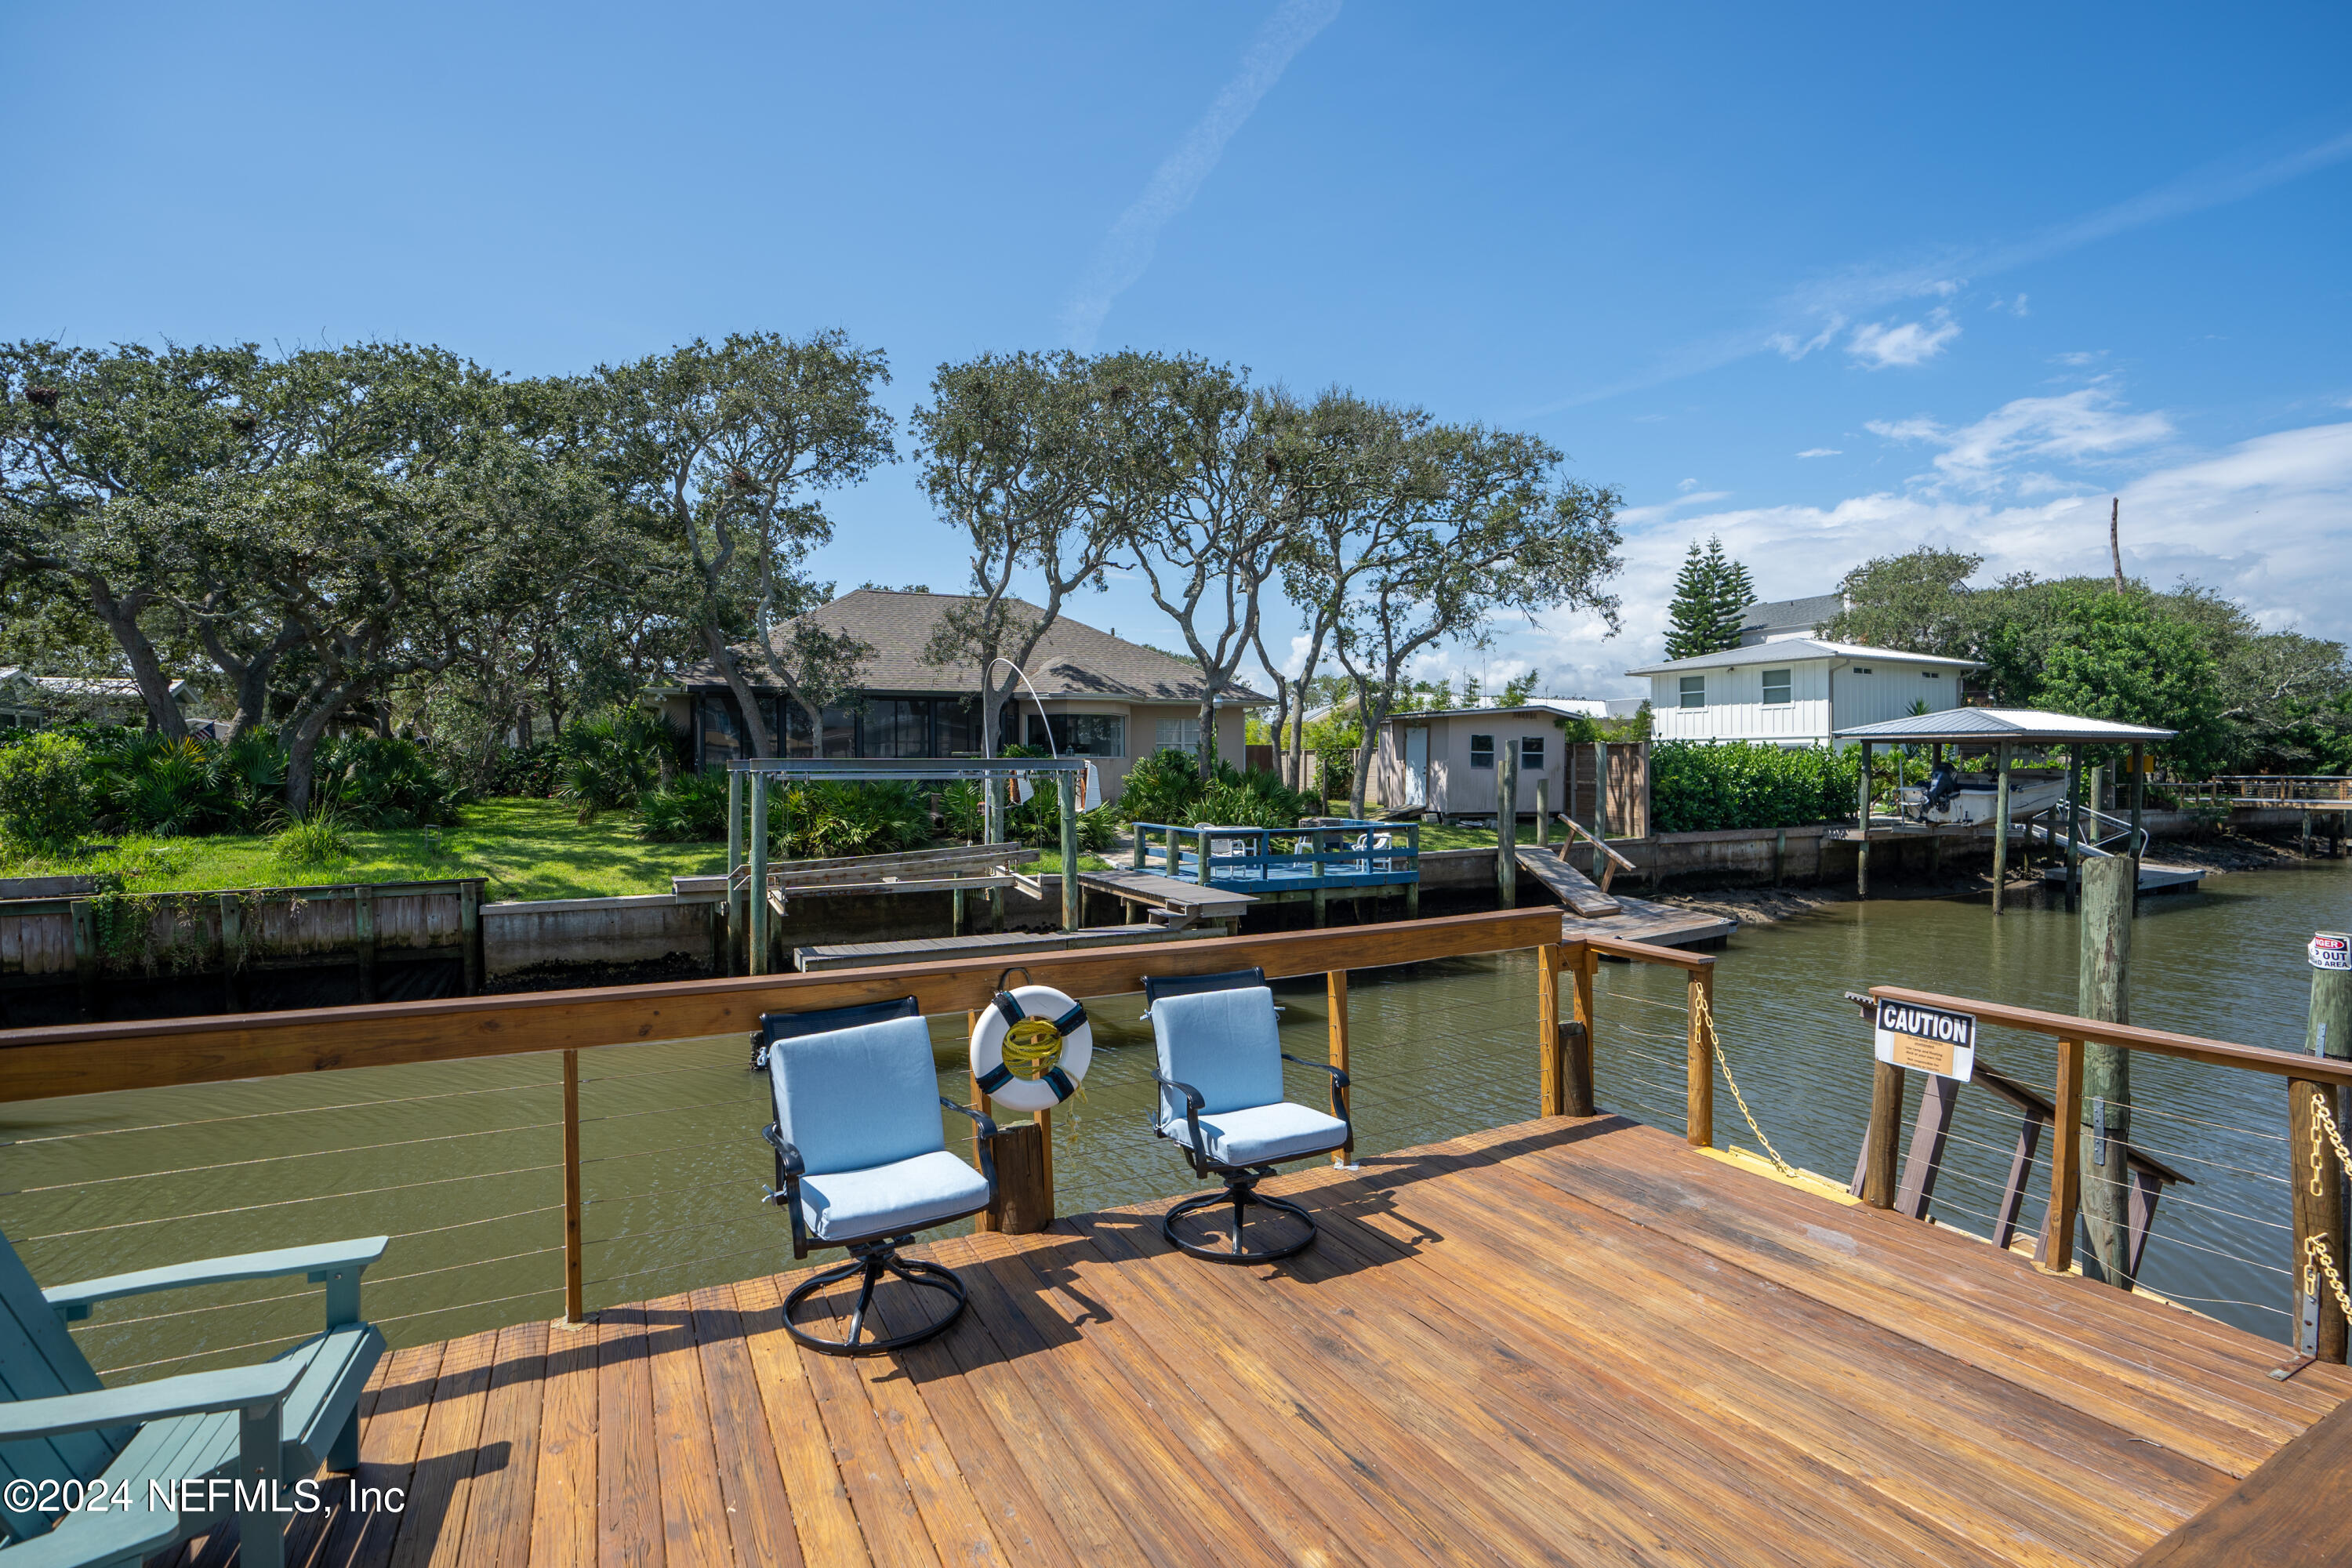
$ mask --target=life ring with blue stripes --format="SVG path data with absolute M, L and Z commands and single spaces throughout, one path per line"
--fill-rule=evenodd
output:
M 1027 984 L 997 991 L 991 1005 L 980 1013 L 970 1039 L 971 1063 L 977 1088 L 1002 1109 L 1024 1111 L 1046 1110 L 1070 1098 L 1086 1074 L 1091 1058 L 1091 1029 L 1083 1005 L 1066 994 L 1048 986 Z

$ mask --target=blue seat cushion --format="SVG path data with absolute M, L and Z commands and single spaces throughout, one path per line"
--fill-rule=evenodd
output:
M 1348 1138 L 1348 1125 L 1334 1117 L 1291 1102 L 1280 1101 L 1248 1108 L 1203 1113 L 1198 1119 L 1207 1157 L 1223 1164 L 1240 1166 L 1265 1164 L 1341 1148 Z M 1163 1124 L 1166 1134 L 1190 1148 L 1192 1130 L 1180 1113 Z
M 1277 1021 L 1269 987 L 1256 986 L 1160 997 L 1150 1008 L 1162 1077 L 1192 1086 L 1202 1095 L 1204 1110 L 1213 1112 L 1263 1106 L 1282 1100 L 1284 1089 Z M 1182 1097 L 1162 1090 L 1163 1118 L 1182 1119 Z
M 783 1137 L 798 1149 L 809 1175 L 868 1170 L 946 1148 L 928 1025 L 919 1017 L 906 1017 L 773 1042 L 768 1063 L 779 1124 Z
M 803 1221 L 812 1234 L 822 1240 L 837 1241 L 918 1229 L 978 1211 L 989 1203 L 988 1183 L 981 1173 L 954 1154 L 941 1150 L 865 1170 L 835 1172 L 803 1178 L 801 1184 Z

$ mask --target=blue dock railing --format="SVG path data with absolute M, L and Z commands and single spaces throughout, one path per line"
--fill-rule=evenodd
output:
M 1268 894 L 1413 884 L 1419 881 L 1419 824 L 1339 820 L 1290 829 L 1197 824 L 1186 826 L 1138 822 L 1134 826 L 1133 868 L 1202 885 Z

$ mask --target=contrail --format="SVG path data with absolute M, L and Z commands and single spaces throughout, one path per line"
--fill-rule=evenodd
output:
M 1620 382 L 1541 405 L 1526 414 L 1548 415 L 1681 379 L 1773 348 L 1796 355 L 1825 345 L 1831 337 L 1863 312 L 1955 291 L 1960 279 L 1984 278 L 2053 258 L 2126 231 L 2243 199 L 2352 158 L 2352 132 L 2265 163 L 2207 164 L 2156 189 L 2021 240 L 1972 248 L 1949 246 L 1899 265 L 1868 264 L 1829 274 L 1789 292 L 1772 305 L 1769 324 L 1724 332 L 1670 351 L 1646 371 Z
M 1063 314 L 1066 338 L 1073 348 L 1090 353 L 1113 300 L 1147 271 L 1164 226 L 1188 206 L 1231 139 L 1280 78 L 1291 60 L 1339 14 L 1342 0 L 1286 0 L 1256 33 L 1236 72 L 1190 131 L 1158 167 L 1141 195 L 1116 219 L 1094 255 L 1086 274 Z

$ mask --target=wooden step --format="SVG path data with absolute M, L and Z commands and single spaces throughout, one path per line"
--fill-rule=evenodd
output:
M 1528 847 L 1517 847 L 1515 855 L 1519 867 L 1539 880 L 1560 903 L 1578 915 L 1589 919 L 1617 915 L 1623 910 L 1619 901 L 1555 853 Z

